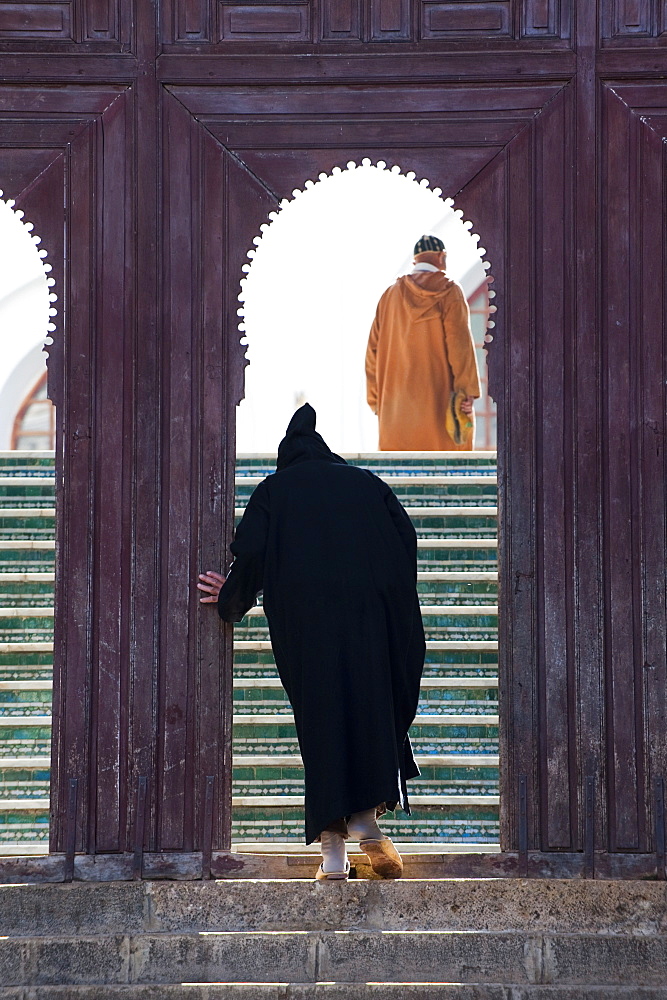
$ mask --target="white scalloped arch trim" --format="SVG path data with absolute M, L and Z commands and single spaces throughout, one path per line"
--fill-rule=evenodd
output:
M 481 354 L 487 354 L 494 327 L 490 269 L 480 239 L 455 203 L 427 180 L 409 171 L 367 157 L 334 167 L 304 182 L 270 212 L 252 241 L 241 277 L 237 307 L 239 338 L 246 357 L 244 393 L 236 414 L 238 452 L 271 452 L 296 406 L 307 399 L 316 407 L 319 430 L 338 452 L 373 451 L 377 446 L 377 419 L 367 405 L 364 367 L 367 339 L 379 297 L 396 276 L 411 271 L 413 243 L 426 231 L 441 236 L 449 252 L 448 271 L 475 304 L 474 335 Z M 483 384 L 478 437 L 489 447 L 494 434 L 493 408 Z
M 24 212 L 14 208 L 15 199 L 4 199 L 4 191 L 0 188 L 0 200 L 13 214 L 21 223 L 30 241 L 35 246 L 35 251 L 40 258 L 49 291 L 48 293 L 49 305 L 48 314 L 50 318 L 46 327 L 47 334 L 44 341 L 45 349 L 53 344 L 53 339 L 51 335 L 55 332 L 56 326 L 52 319 L 58 314 L 55 305 L 59 298 L 54 290 L 55 280 L 51 275 L 52 267 L 51 263 L 47 261 L 48 251 L 40 246 L 41 242 L 41 237 L 33 233 L 34 227 L 33 223 L 24 219 Z

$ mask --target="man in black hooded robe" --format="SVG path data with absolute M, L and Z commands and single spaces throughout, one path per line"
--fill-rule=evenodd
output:
M 262 594 L 277 669 L 292 706 L 304 768 L 306 843 L 321 838 L 324 862 L 317 877 L 346 877 L 344 837 L 358 836 L 376 871 L 395 877 L 402 870 L 399 855 L 375 823 L 376 815 L 400 803 L 409 814 L 406 781 L 418 775 L 407 732 L 416 714 L 425 649 L 424 633 L 416 587 L 417 536 L 408 515 L 387 484 L 369 471 L 354 467 L 332 452 L 315 429 L 315 410 L 307 403 L 295 412 L 278 450 L 277 471 L 262 481 L 251 495 L 230 549 L 235 558 L 225 582 L 218 574 L 204 574 L 198 587 L 212 595 L 202 600 L 216 603 L 224 621 L 239 622 Z

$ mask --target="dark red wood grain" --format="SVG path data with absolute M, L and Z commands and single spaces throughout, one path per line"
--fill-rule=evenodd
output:
M 206 845 L 205 790 L 213 776 L 212 851 L 229 848 L 231 799 L 231 631 L 199 605 L 192 585 L 200 568 L 225 568 L 234 504 L 235 406 L 243 394 L 244 352 L 238 329 L 238 293 L 247 251 L 280 200 L 323 172 L 367 156 L 427 178 L 455 200 L 486 248 L 499 312 L 489 350 L 490 382 L 499 420 L 501 825 L 504 850 L 519 848 L 518 777 L 527 776 L 528 850 L 563 857 L 562 872 L 583 873 L 586 778 L 595 779 L 595 840 L 608 872 L 652 871 L 651 862 L 616 863 L 615 858 L 654 851 L 654 786 L 667 771 L 667 671 L 665 447 L 667 342 L 665 334 L 667 88 L 664 82 L 664 3 L 553 0 L 489 0 L 481 3 L 389 0 L 259 3 L 171 0 L 162 5 L 158 32 L 152 3 L 83 0 L 73 20 L 67 3 L 22 5 L 0 3 L 0 186 L 33 223 L 49 256 L 59 312 L 49 362 L 49 392 L 57 404 L 57 568 L 51 849 L 66 849 L 68 782 L 77 779 L 77 851 L 120 855 L 138 849 L 134 826 L 140 776 L 147 777 L 144 849 L 194 856 Z

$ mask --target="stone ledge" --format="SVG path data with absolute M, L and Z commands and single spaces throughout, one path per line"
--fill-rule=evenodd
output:
M 424 930 L 590 934 L 649 937 L 667 935 L 667 884 L 661 882 L 497 879 L 452 879 L 391 881 L 358 879 L 345 883 L 317 883 L 310 879 L 242 880 L 174 882 L 170 881 L 11 885 L 0 885 L 0 935 L 23 937 L 116 934 L 133 935 L 165 932 L 307 930 Z
M 615 987 L 567 986 L 563 987 L 490 984 L 486 985 L 434 983 L 320 983 L 314 984 L 223 984 L 104 986 L 104 999 L 115 1000 L 667 1000 L 667 989 L 635 986 Z M 0 988 L 0 1000 L 102 1000 L 98 986 L 44 986 L 23 988 Z
M 0 940 L 0 981 L 9 986 L 71 985 L 107 985 L 248 982 L 308 983 L 350 981 L 358 983 L 440 981 L 481 985 L 506 982 L 526 985 L 639 986 L 663 987 L 667 980 L 667 940 L 663 937 L 537 934 L 450 931 L 287 931 L 279 932 L 210 932 L 190 934 L 146 934 L 133 937 L 115 936 L 22 939 L 13 937 Z

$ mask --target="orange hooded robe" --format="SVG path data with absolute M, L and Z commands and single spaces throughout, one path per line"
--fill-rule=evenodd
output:
M 477 398 L 480 394 L 479 378 L 466 298 L 461 287 L 442 273 L 419 272 L 416 277 L 406 275 L 399 278 L 381 297 L 370 333 L 366 355 L 367 401 L 379 418 L 379 449 L 401 451 L 443 451 L 466 450 L 464 446 L 456 445 L 447 432 L 445 424 L 446 412 L 453 391 Z

